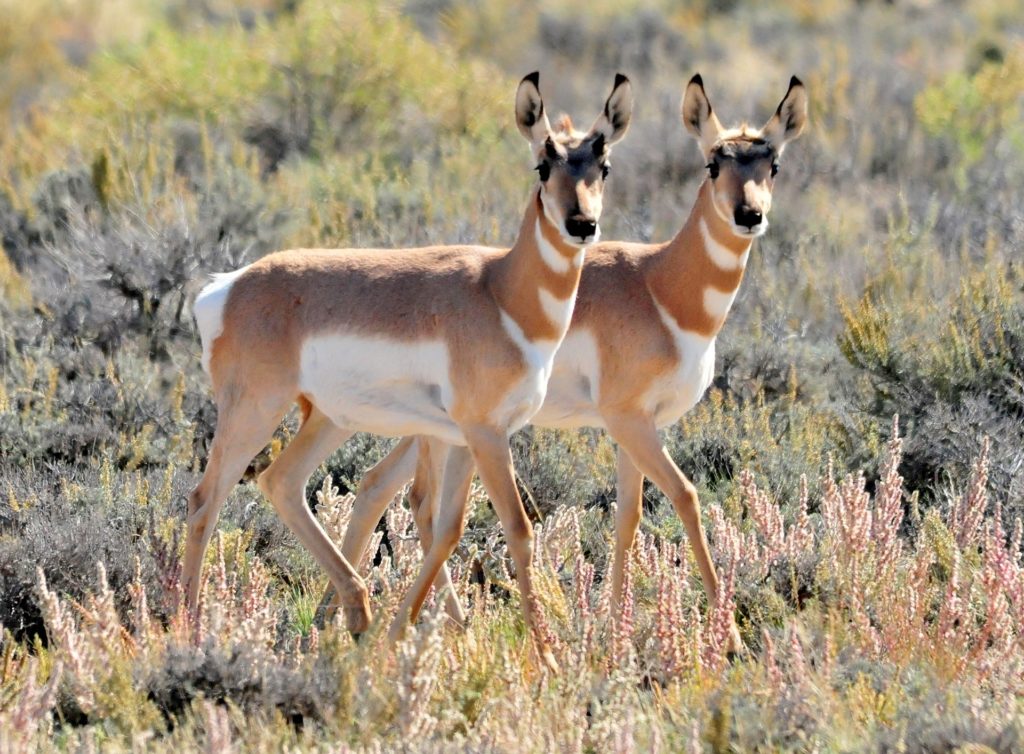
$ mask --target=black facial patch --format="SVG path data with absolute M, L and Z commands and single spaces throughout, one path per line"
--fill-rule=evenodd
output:
M 712 158 L 734 160 L 743 166 L 761 160 L 774 160 L 778 156 L 775 148 L 766 140 L 759 138 L 726 140 L 712 150 Z
M 554 161 L 559 161 L 562 157 L 552 139 L 549 137 L 545 142 L 545 152 L 549 160 Z
M 594 138 L 580 141 L 575 139 L 568 142 L 564 140 L 556 147 L 554 143 L 549 146 L 545 144 L 545 163 L 550 163 L 551 169 L 557 169 L 564 170 L 568 175 L 577 180 L 585 178 L 587 172 L 601 161 L 607 153 L 604 136 L 599 134 Z M 565 152 L 557 151 L 559 148 Z

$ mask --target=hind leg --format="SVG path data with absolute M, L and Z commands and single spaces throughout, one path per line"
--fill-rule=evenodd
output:
M 420 449 L 417 460 L 416 476 L 409 494 L 409 502 L 420 536 L 421 546 L 425 557 L 430 553 L 434 537 L 433 522 L 441 520 L 441 503 L 442 499 L 441 482 L 444 477 L 450 446 L 440 440 L 423 437 L 418 444 Z M 454 623 L 461 627 L 465 626 L 465 614 L 454 588 L 448 567 L 445 561 L 441 566 L 434 581 L 434 587 L 438 593 L 445 595 L 445 610 Z M 468 497 L 468 485 L 464 492 Z
M 264 397 L 250 400 L 243 396 L 239 399 L 221 402 L 218 408 L 217 427 L 202 479 L 189 496 L 185 553 L 183 564 L 183 583 L 190 610 L 197 607 L 201 586 L 201 573 L 204 554 L 216 525 L 220 510 L 230 491 L 241 478 L 252 459 L 265 446 L 286 412 L 289 401 L 271 402 Z
M 295 438 L 260 476 L 257 483 L 270 500 L 281 518 L 326 571 L 345 609 L 347 627 L 354 633 L 366 631 L 371 615 L 366 586 L 353 567 L 341 554 L 319 524 L 306 501 L 305 488 L 310 475 L 332 451 L 345 442 L 354 433 L 336 425 L 314 406 Z
M 448 557 L 455 551 L 465 524 L 465 507 L 473 472 L 473 463 L 469 450 L 464 447 L 454 446 L 447 452 L 440 493 L 443 503 L 436 533 L 432 538 L 419 574 L 403 601 L 389 631 L 389 637 L 393 642 L 398 640 L 409 622 L 415 620 L 432 584 L 437 578 Z
M 341 547 L 341 555 L 358 570 L 368 543 L 387 506 L 413 474 L 415 468 L 417 443 L 415 437 L 405 437 L 388 454 L 364 474 L 353 506 L 350 520 L 347 526 Z M 332 583 L 325 590 L 317 612 L 330 620 L 340 605 Z

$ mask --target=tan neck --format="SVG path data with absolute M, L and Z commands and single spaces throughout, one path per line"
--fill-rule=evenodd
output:
M 543 211 L 539 188 L 532 193 L 516 242 L 510 250 L 496 263 L 489 279 L 489 285 L 502 310 L 514 319 L 529 340 L 560 340 L 565 334 L 571 318 L 571 305 L 566 316 L 566 304 L 574 300 L 579 283 L 582 266 L 581 249 L 566 243 Z M 547 260 L 539 245 L 540 238 L 547 242 L 548 248 Z M 549 263 L 553 255 L 555 264 Z
M 675 320 L 680 328 L 710 338 L 715 337 L 724 323 L 732 298 L 740 285 L 752 240 L 734 235 L 729 223 L 718 213 L 712 201 L 710 181 L 706 180 L 700 187 L 697 200 L 688 219 L 674 239 L 665 246 L 653 266 L 649 283 L 657 301 Z

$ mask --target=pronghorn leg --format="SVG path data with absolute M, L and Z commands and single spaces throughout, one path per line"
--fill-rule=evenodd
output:
M 615 525 L 615 533 L 616 537 L 612 567 L 612 583 L 611 604 L 612 614 L 616 615 L 621 607 L 621 603 L 626 560 L 633 545 L 641 520 L 643 475 L 636 467 L 624 448 L 620 446 L 617 452 L 617 505 Z
M 218 406 L 217 426 L 202 479 L 190 495 L 188 501 L 186 542 L 182 576 L 189 607 L 194 610 L 197 606 L 201 587 L 201 574 L 204 554 L 216 525 L 220 510 L 230 491 L 241 478 L 251 461 L 267 443 L 287 410 L 287 400 L 278 408 L 269 408 L 266 400 L 257 399 L 247 400 L 243 397 Z
M 437 521 L 436 534 L 425 557 L 419 574 L 403 601 L 389 631 L 389 638 L 394 642 L 400 638 L 407 624 L 416 618 L 431 585 L 459 542 L 465 523 L 466 502 L 473 471 L 472 456 L 466 447 L 454 446 L 448 452 L 441 488 L 442 504 L 440 517 Z
M 259 486 L 270 500 L 281 518 L 326 571 L 345 608 L 347 627 L 354 633 L 366 631 L 371 615 L 366 587 L 354 568 L 342 556 L 315 518 L 306 501 L 305 487 L 310 475 L 329 454 L 351 436 L 352 432 L 335 425 L 314 406 L 309 416 L 293 440 L 258 479 Z
M 387 506 L 415 470 L 417 442 L 415 436 L 402 439 L 386 456 L 364 474 L 353 507 L 350 520 L 347 526 L 341 547 L 342 556 L 357 569 L 364 555 L 368 543 Z M 333 584 L 329 584 L 322 599 L 318 613 L 322 612 L 328 619 L 333 616 L 339 604 Z
M 424 556 L 428 555 L 433 539 L 433 521 L 442 519 L 442 501 L 446 499 L 441 493 L 440 484 L 444 476 L 449 446 L 441 441 L 430 438 L 422 438 L 418 444 L 420 449 L 417 461 L 416 479 L 409 494 L 409 501 L 420 536 Z M 446 560 L 441 566 L 434 581 L 436 592 L 445 595 L 445 609 L 450 618 L 460 627 L 465 625 L 465 614 L 454 588 Z M 469 488 L 467 484 L 464 495 L 468 498 Z M 419 485 L 421 478 L 427 481 Z
M 341 549 L 343 556 L 357 566 L 364 556 L 367 544 L 388 505 L 398 493 L 403 485 L 412 477 L 416 469 L 418 443 L 416 437 L 405 437 L 386 456 L 364 474 L 353 506 L 350 520 L 346 528 Z
M 533 538 L 532 526 L 527 516 L 516 485 L 508 439 L 504 431 L 479 428 L 475 431 L 465 432 L 480 477 L 503 527 L 509 552 L 515 564 L 525 620 L 534 638 L 542 661 L 553 673 L 559 670 L 542 628 L 541 614 L 534 589 L 532 564 Z
M 646 476 L 670 499 L 686 530 L 702 579 L 709 602 L 713 603 L 718 599 L 719 587 L 718 579 L 710 554 L 707 538 L 701 521 L 697 491 L 693 484 L 670 458 L 661 441 L 653 422 L 647 418 L 627 416 L 607 419 L 607 426 L 613 437 L 629 455 L 637 469 Z M 734 624 L 731 633 L 732 651 L 741 651 L 742 645 L 738 631 Z

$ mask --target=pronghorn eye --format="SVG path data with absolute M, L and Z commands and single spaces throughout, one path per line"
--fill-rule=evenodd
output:
M 545 182 L 549 179 L 550 175 L 551 167 L 549 163 L 545 162 L 541 162 L 535 169 L 539 174 L 541 182 Z
M 719 166 L 717 162 L 710 162 L 706 167 L 709 172 L 710 179 L 716 179 L 719 174 Z
M 779 171 L 779 167 L 778 163 L 773 163 L 771 167 L 771 175 L 773 178 L 777 175 Z
M 602 175 L 602 179 L 607 179 L 610 172 L 610 164 L 606 163 L 601 165 Z

